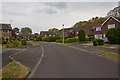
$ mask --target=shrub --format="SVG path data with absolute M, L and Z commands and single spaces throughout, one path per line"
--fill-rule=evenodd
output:
M 108 30 L 106 34 L 107 38 L 108 38 L 108 42 L 114 44 L 120 44 L 120 28 L 112 28 Z
M 95 39 L 93 42 L 94 47 L 95 46 L 100 45 L 104 45 L 104 40 L 100 39 Z
M 35 40 L 36 41 L 41 41 L 41 38 L 43 37 L 37 36 Z
M 86 41 L 89 41 L 89 38 L 86 38 Z
M 43 41 L 47 41 L 47 37 L 42 37 L 41 40 Z
M 61 39 L 57 39 L 56 42 L 62 43 L 64 41 Z
M 99 44 L 97 40 L 94 40 L 93 43 L 94 46 L 97 46 Z
M 14 42 L 12 39 L 11 43 L 13 44 L 13 47 L 18 47 L 20 45 L 19 41 L 15 40 Z
M 79 41 L 85 41 L 86 37 L 85 36 L 85 31 L 81 29 L 78 33 Z
M 27 44 L 27 40 L 25 39 L 21 39 L 21 43 L 22 45 L 26 45 Z
M 69 43 L 78 42 L 78 38 L 67 38 L 69 39 L 65 39 L 65 43 Z
M 48 37 L 45 39 L 49 42 L 55 42 L 56 41 L 56 37 Z
M 97 40 L 99 44 L 100 45 L 104 45 L 104 40 L 100 39 L 97 39 Z

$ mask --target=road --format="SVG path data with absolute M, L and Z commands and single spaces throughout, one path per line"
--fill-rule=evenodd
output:
M 51 43 L 38 43 L 43 47 L 44 51 L 44 56 L 41 61 L 39 65 L 36 68 L 36 69 L 31 77 L 34 78 L 117 78 L 118 76 L 118 63 L 113 62 L 104 58 L 82 51 L 65 46 Z M 39 50 L 34 48 L 34 49 L 40 51 Z M 33 54 L 34 52 L 34 50 L 33 50 Z M 32 59 L 34 60 L 33 57 Z

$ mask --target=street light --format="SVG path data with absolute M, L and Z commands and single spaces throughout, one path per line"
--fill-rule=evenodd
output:
M 62 25 L 63 29 L 63 44 L 64 42 L 64 24 Z

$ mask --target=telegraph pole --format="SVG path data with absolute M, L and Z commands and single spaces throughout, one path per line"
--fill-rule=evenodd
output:
M 63 44 L 64 42 L 64 24 L 62 25 L 63 29 Z

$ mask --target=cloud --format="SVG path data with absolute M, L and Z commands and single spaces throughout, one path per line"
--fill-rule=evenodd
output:
M 56 14 L 57 12 L 57 11 L 51 8 L 46 8 L 48 9 L 41 10 L 39 9 L 32 12 L 37 13 L 42 13 L 45 14 L 43 13 L 48 14 Z
M 47 6 L 52 7 L 58 9 L 66 9 L 67 7 L 66 3 L 64 2 L 55 2 L 51 3 L 49 2 L 45 2 L 47 3 L 43 3 Z
M 2 6 L 3 7 L 2 14 L 3 14 L 2 16 L 3 18 L 1 19 L 5 22 L 10 22 L 11 18 L 13 20 L 12 25 L 14 29 L 15 26 L 19 26 L 17 27 L 21 28 L 25 26 L 29 26 L 35 32 L 40 32 L 42 30 L 47 30 L 54 27 L 59 29 L 63 28 L 62 27 L 63 22 L 65 25 L 65 27 L 69 27 L 73 26 L 76 22 L 90 19 L 91 18 L 96 16 L 100 16 L 105 17 L 109 10 L 110 10 L 117 6 L 117 2 L 110 2 L 112 3 L 106 2 L 73 2 L 40 2 L 12 2 L 8 3 L 4 2 Z

